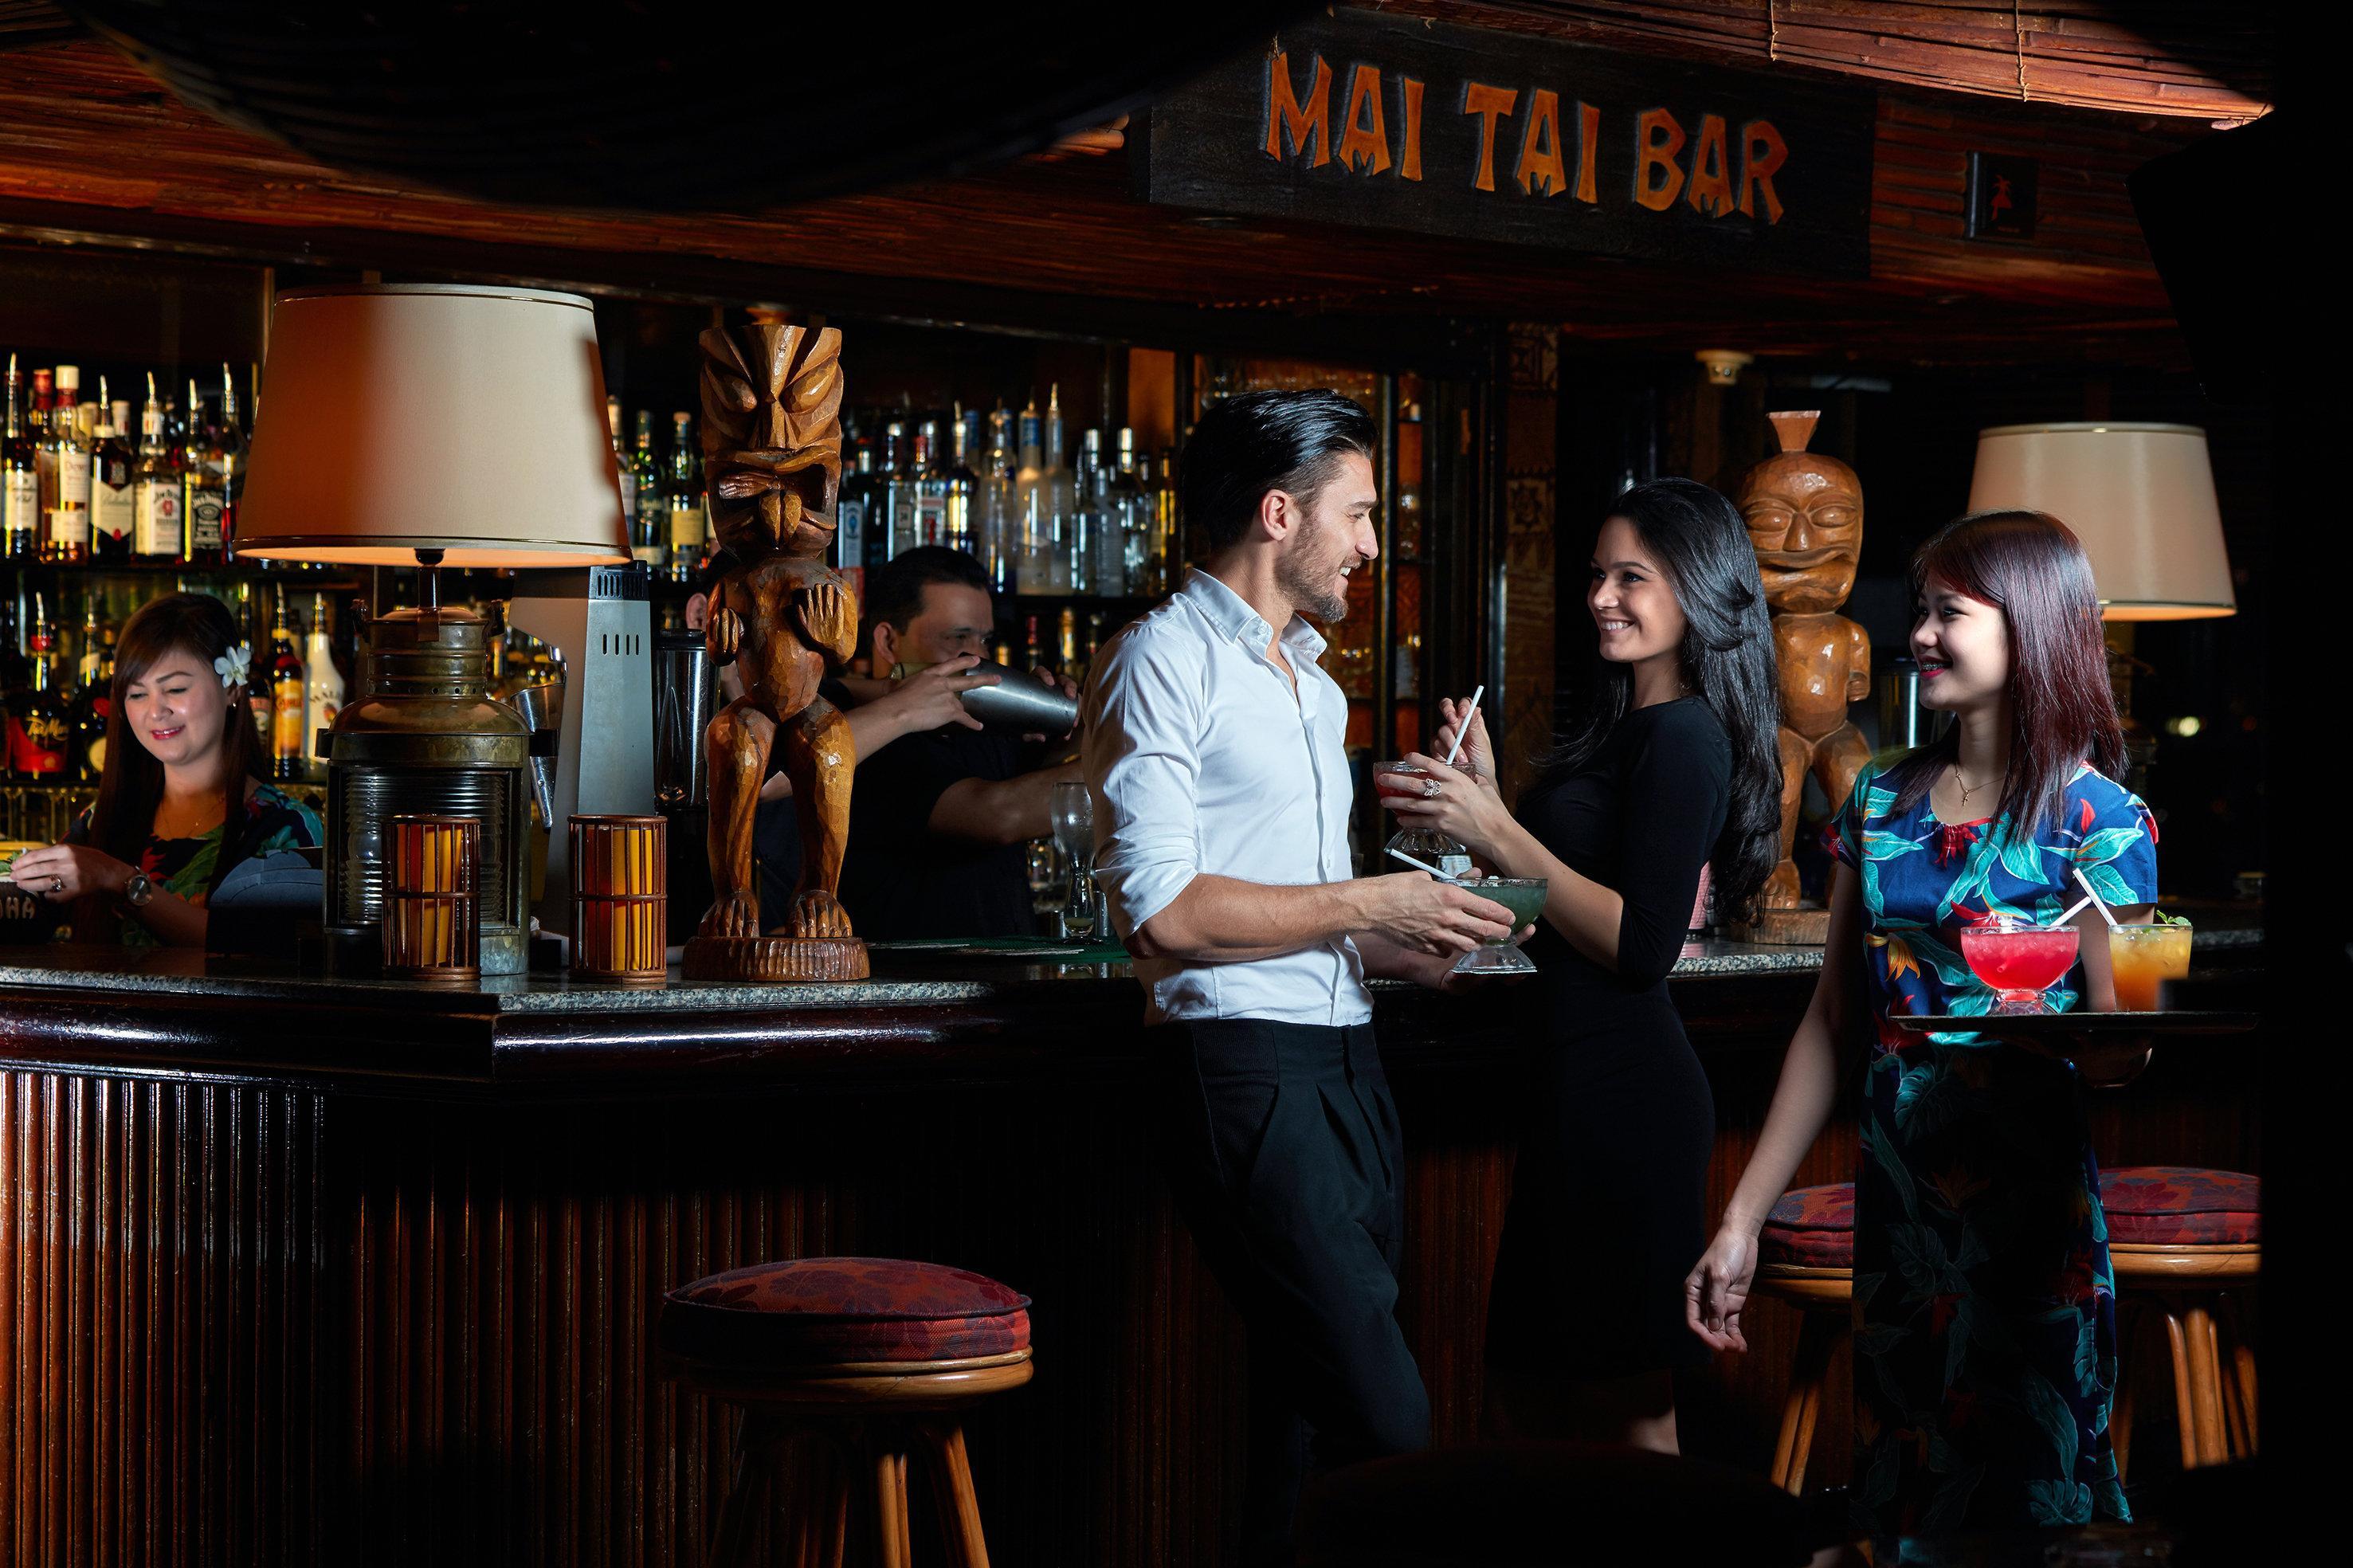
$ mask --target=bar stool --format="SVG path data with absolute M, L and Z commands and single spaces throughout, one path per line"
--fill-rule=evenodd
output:
M 985 1276 L 933 1263 L 871 1258 L 816 1258 L 763 1263 L 696 1280 L 665 1295 L 658 1331 L 670 1376 L 711 1398 L 741 1408 L 731 1480 L 705 1562 L 712 1568 L 747 1563 L 768 1479 L 789 1459 L 788 1537 L 798 1563 L 841 1563 L 856 1477 L 880 1568 L 909 1568 L 908 1480 L 910 1455 L 924 1455 L 950 1554 L 958 1568 L 987 1568 L 988 1561 L 963 1432 L 962 1414 L 981 1399 L 1027 1384 L 1032 1373 L 1028 1298 Z
M 2120 1370 L 2111 1430 L 2120 1478 L 2127 1468 L 2134 1413 L 2129 1365 L 2136 1341 L 2161 1319 L 2169 1342 L 2183 1468 L 2188 1469 L 2254 1455 L 2258 1447 L 2255 1360 L 2239 1316 L 2234 1292 L 2253 1287 L 2260 1269 L 2260 1181 L 2254 1174 L 2184 1166 L 2125 1166 L 2101 1173 L 2101 1190 L 2118 1295 Z
M 1759 1259 L 1750 1293 L 1782 1299 L 1800 1310 L 1799 1338 L 1771 1473 L 1772 1481 L 1794 1496 L 1800 1495 L 1831 1357 L 1850 1325 L 1853 1261 L 1854 1186 L 1850 1182 L 1789 1190 L 1776 1203 L 1759 1234 Z

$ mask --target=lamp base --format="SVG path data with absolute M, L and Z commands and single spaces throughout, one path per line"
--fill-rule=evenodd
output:
M 854 937 L 804 938 L 786 936 L 734 937 L 696 937 L 684 945 L 681 972 L 687 980 L 798 983 L 861 980 L 870 976 L 867 943 Z

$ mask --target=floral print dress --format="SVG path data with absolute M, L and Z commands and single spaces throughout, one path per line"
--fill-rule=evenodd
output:
M 149 836 L 142 848 L 136 867 L 158 885 L 193 904 L 205 905 L 216 881 L 225 847 L 239 861 L 284 850 L 315 847 L 324 842 L 321 818 L 311 808 L 270 784 L 260 783 L 246 801 L 235 840 L 228 838 L 227 823 L 195 837 L 167 839 Z M 161 946 L 160 941 L 136 918 L 125 912 L 118 917 L 121 942 L 127 948 L 142 949 Z M 89 843 L 90 811 L 85 808 L 68 834 L 66 842 Z
M 2116 1379 L 2113 1272 L 2078 1079 L 2072 1064 L 1969 1032 L 1915 1035 L 1888 1023 L 1891 1015 L 1987 1015 L 1997 1000 L 1961 958 L 1959 932 L 2002 914 L 2049 923 L 2080 897 L 2077 870 L 2114 906 L 2156 901 L 2155 826 L 2138 798 L 2085 765 L 2066 786 L 2063 810 L 2031 838 L 2012 836 L 2009 817 L 1953 826 L 1936 820 L 1926 797 L 1904 813 L 1876 764 L 1865 767 L 1828 834 L 1831 851 L 1861 877 L 1867 983 L 1874 1030 L 1862 1100 L 1853 1289 L 1857 1456 L 1852 1496 L 1858 1528 L 1883 1541 L 1911 1533 L 2129 1519 L 2107 1431 Z M 2061 1011 L 2079 1005 L 2084 984 L 2080 963 L 2044 996 Z

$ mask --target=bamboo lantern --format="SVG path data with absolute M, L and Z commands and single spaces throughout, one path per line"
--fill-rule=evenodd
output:
M 383 924 L 384 973 L 390 977 L 454 984 L 476 983 L 480 973 L 480 820 L 468 816 L 395 815 L 386 818 L 385 832 L 389 854 Z
M 667 820 L 659 816 L 576 815 L 568 818 L 574 893 L 571 972 L 574 977 L 644 986 L 661 985 L 666 978 L 667 889 Z

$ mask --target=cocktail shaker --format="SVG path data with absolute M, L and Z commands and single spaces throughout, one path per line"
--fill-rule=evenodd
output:
M 1030 673 L 984 660 L 964 673 L 975 675 L 996 674 L 1001 678 L 997 685 L 972 688 L 960 694 L 965 709 L 989 729 L 1060 737 L 1074 728 L 1078 721 L 1078 702 L 1057 687 L 1050 687 Z M 905 679 L 930 666 L 904 663 L 894 666 L 890 673 L 894 680 Z

